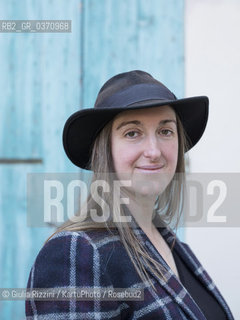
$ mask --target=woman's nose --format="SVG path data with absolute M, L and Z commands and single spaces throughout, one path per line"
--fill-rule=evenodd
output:
M 159 160 L 160 156 L 161 156 L 161 152 L 159 144 L 159 141 L 155 138 L 157 137 L 152 137 L 148 139 L 147 139 L 144 147 L 144 151 L 143 153 L 145 157 L 150 159 L 151 161 L 155 161 Z

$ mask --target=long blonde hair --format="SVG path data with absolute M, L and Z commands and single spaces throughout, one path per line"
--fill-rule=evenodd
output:
M 129 215 L 129 212 L 126 207 L 122 206 L 115 202 L 118 197 L 114 197 L 108 193 L 102 192 L 101 197 L 113 210 L 111 210 L 109 219 L 100 226 L 99 222 L 95 222 L 90 217 L 90 209 L 98 210 L 99 208 L 89 192 L 85 205 L 87 210 L 87 218 L 83 221 L 77 218 L 73 220 L 69 220 L 59 227 L 55 233 L 49 237 L 47 241 L 55 234 L 61 231 L 83 231 L 104 228 L 111 232 L 112 228 L 117 229 L 120 238 L 136 270 L 143 282 L 148 281 L 155 290 L 155 288 L 148 274 L 145 266 L 147 266 L 155 276 L 165 280 L 164 273 L 165 269 L 161 264 L 150 256 L 140 241 L 139 236 L 135 233 L 133 228 L 127 223 L 115 222 L 120 221 L 119 217 Z M 172 180 L 156 203 L 155 209 L 154 224 L 167 226 L 172 223 L 174 218 L 176 229 L 180 219 L 183 206 L 184 192 L 185 183 L 184 178 L 185 168 L 184 153 L 187 147 L 187 141 L 182 124 L 176 113 L 178 138 L 178 160 L 175 174 Z M 114 169 L 111 150 L 111 134 L 113 119 L 100 131 L 96 138 L 93 147 L 89 167 L 93 172 L 91 184 L 98 180 L 100 175 L 101 179 L 112 185 L 114 174 Z

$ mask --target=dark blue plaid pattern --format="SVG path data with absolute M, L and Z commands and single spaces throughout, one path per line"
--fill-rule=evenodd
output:
M 65 231 L 57 234 L 41 249 L 31 270 L 27 287 L 32 288 L 78 287 L 97 288 L 140 288 L 144 290 L 144 301 L 101 301 L 97 299 L 93 301 L 42 301 L 32 300 L 26 301 L 26 313 L 27 319 L 51 320 L 85 319 L 138 319 L 151 320 L 155 319 L 178 320 L 207 320 L 190 295 L 140 228 L 135 231 L 151 256 L 162 264 L 166 269 L 166 282 L 158 278 L 147 268 L 150 276 L 157 289 L 156 293 L 148 283 L 143 283 L 135 269 L 117 233 L 110 233 L 106 231 L 83 231 L 75 232 Z M 213 282 L 187 244 L 183 243 L 177 237 L 175 245 L 175 249 L 191 270 L 215 297 L 225 312 L 228 320 L 234 319 L 228 306 Z M 173 232 L 166 228 L 158 228 L 159 231 L 170 247 L 173 240 Z

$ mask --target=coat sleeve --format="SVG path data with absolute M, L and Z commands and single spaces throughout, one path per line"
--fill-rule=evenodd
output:
M 39 253 L 31 270 L 28 281 L 27 288 L 67 288 L 71 287 L 76 288 L 112 288 L 111 276 L 102 272 L 101 260 L 98 249 L 87 235 L 84 233 L 69 232 L 58 236 L 50 240 L 42 249 Z M 65 319 L 117 319 L 124 318 L 128 308 L 125 302 L 117 301 L 104 301 L 97 298 L 93 299 L 87 295 L 89 291 L 86 291 L 86 301 L 73 299 L 69 300 L 44 301 L 33 298 L 25 302 L 25 308 L 27 319 L 52 319 L 56 320 Z

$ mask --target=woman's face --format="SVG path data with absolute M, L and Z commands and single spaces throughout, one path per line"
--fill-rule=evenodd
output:
M 113 122 L 111 136 L 111 145 L 113 162 L 115 171 L 119 180 L 131 180 L 132 187 L 129 189 L 138 194 L 145 195 L 158 195 L 163 192 L 172 179 L 176 170 L 178 155 L 178 137 L 175 111 L 169 106 L 162 106 L 146 109 L 125 111 L 117 115 Z

